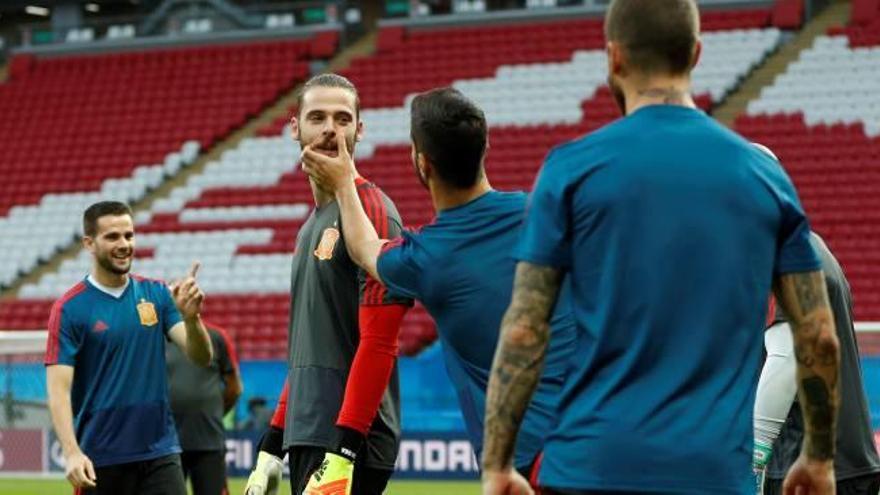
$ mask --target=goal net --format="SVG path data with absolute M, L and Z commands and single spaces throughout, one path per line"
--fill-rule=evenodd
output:
M 45 447 L 50 421 L 47 405 L 46 381 L 43 363 L 47 335 L 46 331 L 0 331 L 0 476 L 15 473 L 44 471 L 48 463 Z

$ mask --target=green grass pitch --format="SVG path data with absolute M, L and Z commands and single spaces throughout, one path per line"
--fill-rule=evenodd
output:
M 475 482 L 416 481 L 392 481 L 384 494 L 389 495 L 480 495 L 479 483 Z M 53 478 L 41 479 L 10 479 L 0 479 L 0 494 L 5 495 L 72 495 L 72 490 L 66 480 Z M 243 493 L 245 478 L 230 478 L 230 495 L 239 495 Z M 290 495 L 289 485 L 285 483 L 278 495 Z

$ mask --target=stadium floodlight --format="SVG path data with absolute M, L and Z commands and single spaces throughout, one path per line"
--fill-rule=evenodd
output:
M 100 5 L 96 3 L 89 3 L 85 5 L 85 10 L 89 12 L 96 13 L 100 12 Z
M 25 11 L 27 14 L 46 17 L 50 15 L 50 11 L 48 8 L 37 6 L 31 5 L 25 6 Z

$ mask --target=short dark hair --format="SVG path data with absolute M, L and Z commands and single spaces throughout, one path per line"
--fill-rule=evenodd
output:
M 343 76 L 333 73 L 323 73 L 314 76 L 304 83 L 298 92 L 296 98 L 296 106 L 295 110 L 298 115 L 301 110 L 304 97 L 309 90 L 317 87 L 336 88 L 341 88 L 349 91 L 355 96 L 355 118 L 359 117 L 360 104 L 359 95 L 357 89 L 351 81 Z
M 699 32 L 699 14 L 695 0 L 612 0 L 607 10 L 605 22 L 605 34 L 607 41 L 617 42 L 622 46 L 633 69 L 644 74 L 682 75 L 688 73 L 692 67 L 694 50 Z
M 85 236 L 94 237 L 97 233 L 97 223 L 100 218 L 106 216 L 117 216 L 128 215 L 133 217 L 131 208 L 125 203 L 117 201 L 103 201 L 91 205 L 85 211 L 83 215 L 83 231 Z
M 411 136 L 417 152 L 424 154 L 430 161 L 442 181 L 453 187 L 464 189 L 473 186 L 482 175 L 483 171 L 482 164 L 487 144 L 487 124 L 483 111 L 459 91 L 450 87 L 436 89 L 417 95 L 413 100 L 411 106 Z

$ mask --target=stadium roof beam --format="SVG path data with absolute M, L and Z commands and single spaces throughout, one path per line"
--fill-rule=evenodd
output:
M 584 17 L 599 17 L 603 16 L 608 5 L 608 0 L 584 0 L 584 4 L 579 6 L 560 7 L 537 9 L 516 9 L 495 11 L 459 13 L 403 17 L 379 20 L 379 27 L 392 26 L 402 26 L 416 28 L 429 28 L 446 26 L 483 25 L 497 23 L 501 24 L 520 21 L 531 22 L 537 19 L 556 20 L 569 18 L 573 16 Z M 773 4 L 773 0 L 697 0 L 701 9 L 729 9 L 759 7 L 766 7 Z
M 241 28 L 257 29 L 262 27 L 263 21 L 262 16 L 258 16 L 250 15 L 239 7 L 232 4 L 226 0 L 200 0 L 196 3 L 191 0 L 164 0 L 160 6 L 143 21 L 140 27 L 140 32 L 146 34 L 153 34 L 159 27 L 172 13 L 175 8 L 179 6 L 184 7 L 190 7 L 194 4 L 200 3 L 209 7 L 219 14 L 228 19 Z

